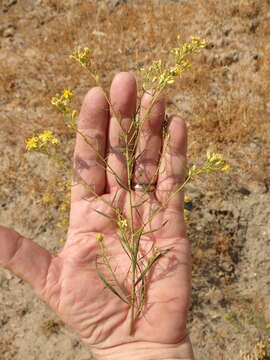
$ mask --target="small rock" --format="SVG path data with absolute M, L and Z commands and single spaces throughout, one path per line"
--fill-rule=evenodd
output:
M 9 25 L 3 32 L 3 37 L 13 37 L 15 33 L 15 27 L 13 25 Z
M 109 0 L 108 3 L 108 5 L 112 8 L 116 7 L 120 5 L 122 5 L 122 4 L 127 2 L 127 0 Z
M 232 28 L 228 28 L 224 30 L 224 35 L 227 37 L 230 33 L 232 30 Z
M 28 309 L 27 307 L 23 307 L 19 309 L 16 311 L 16 313 L 19 317 L 23 317 L 27 314 L 28 310 Z
M 206 49 L 209 50 L 213 49 L 215 45 L 214 42 L 209 41 L 207 45 L 206 44 Z
M 10 318 L 6 315 L 8 314 L 3 313 L 0 318 L 0 326 L 2 327 L 7 324 Z
M 257 52 L 252 54 L 252 58 L 255 60 L 258 60 L 259 56 L 259 54 Z
M 267 192 L 267 187 L 266 183 L 257 181 L 251 181 L 247 185 L 240 187 L 237 191 L 244 195 L 248 196 L 249 195 L 252 193 L 261 194 L 263 194 Z
M 247 195 L 246 196 L 250 195 L 251 192 L 246 188 L 244 187 L 240 187 L 237 191 L 243 195 Z
M 263 194 L 267 192 L 267 188 L 265 183 L 257 181 L 251 181 L 253 182 L 249 182 L 248 187 L 249 189 L 252 193 Z
M 79 347 L 80 343 L 78 339 L 72 339 L 71 342 L 73 348 L 75 348 Z
M 97 36 L 100 37 L 106 37 L 106 33 L 99 31 L 94 30 L 92 33 L 92 34 Z

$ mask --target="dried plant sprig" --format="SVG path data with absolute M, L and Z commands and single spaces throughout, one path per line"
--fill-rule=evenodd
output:
M 169 65 L 161 60 L 155 61 L 145 72 L 143 89 L 151 92 L 152 98 L 142 117 L 139 116 L 139 107 L 128 129 L 123 128 L 121 115 L 116 113 L 104 89 L 104 94 L 116 120 L 117 120 L 122 131 L 122 140 L 123 146 L 119 150 L 125 159 L 128 182 L 126 186 L 113 169 L 107 163 L 107 159 L 100 154 L 98 148 L 77 126 L 77 111 L 72 109 L 71 102 L 74 95 L 72 91 L 66 89 L 60 97 L 53 97 L 51 102 L 64 117 L 67 127 L 81 136 L 98 159 L 97 164 L 107 171 L 114 175 L 117 182 L 128 194 L 129 203 L 128 216 L 122 213 L 115 203 L 116 194 L 111 204 L 96 193 L 94 189 L 78 177 L 78 182 L 86 187 L 89 192 L 96 199 L 101 199 L 114 214 L 109 215 L 102 211 L 96 210 L 100 215 L 108 218 L 115 223 L 118 229 L 118 239 L 124 252 L 131 262 L 124 281 L 118 279 L 116 270 L 113 266 L 109 252 L 106 245 L 107 240 L 105 235 L 100 233 L 96 235 L 100 251 L 96 263 L 97 274 L 106 288 L 119 298 L 131 308 L 130 334 L 132 334 L 135 320 L 144 313 L 146 294 L 150 279 L 149 274 L 159 259 L 167 254 L 172 248 L 159 249 L 153 244 L 147 252 L 143 253 L 141 246 L 142 238 L 157 232 L 167 225 L 165 220 L 158 228 L 151 229 L 152 220 L 167 206 L 171 199 L 184 189 L 187 183 L 197 176 L 214 171 L 228 171 L 229 167 L 223 159 L 221 155 L 208 151 L 205 163 L 201 166 L 193 166 L 188 170 L 186 179 L 175 187 L 164 202 L 152 210 L 146 220 L 141 218 L 141 224 L 137 227 L 133 218 L 140 216 L 139 207 L 148 200 L 147 187 L 141 194 L 141 198 L 139 202 L 134 201 L 132 182 L 136 162 L 142 154 L 134 155 L 137 147 L 145 121 L 149 118 L 152 109 L 164 89 L 171 84 L 186 70 L 191 66 L 188 57 L 192 54 L 199 51 L 207 45 L 207 41 L 198 37 L 192 37 L 190 42 L 181 45 L 178 37 L 178 46 L 171 50 L 174 60 L 173 64 Z M 75 51 L 70 57 L 81 65 L 90 75 L 97 85 L 101 86 L 99 77 L 94 68 L 92 58 L 92 51 L 86 47 Z M 51 146 L 55 146 L 52 134 L 47 134 L 47 139 L 44 134 L 27 141 L 28 150 L 40 151 L 49 156 L 49 151 L 45 150 Z M 149 183 L 150 185 L 161 171 L 161 164 L 164 158 L 170 139 L 167 129 L 166 118 L 163 125 L 163 147 L 158 166 Z M 62 212 L 67 208 L 64 201 Z M 74 168 L 72 172 L 74 176 Z

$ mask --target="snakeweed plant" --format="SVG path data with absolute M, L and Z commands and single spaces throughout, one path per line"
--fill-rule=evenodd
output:
M 161 163 L 170 140 L 166 117 L 163 126 L 163 147 L 156 172 L 140 193 L 140 201 L 136 203 L 132 194 L 134 189 L 132 182 L 136 160 L 142 155 L 136 153 L 143 126 L 155 104 L 164 90 L 178 79 L 191 65 L 188 59 L 190 55 L 204 48 L 207 44 L 206 40 L 193 36 L 189 42 L 182 45 L 178 36 L 178 46 L 171 50 L 173 61 L 169 64 L 161 60 L 155 61 L 148 68 L 142 69 L 144 81 L 142 87 L 142 91 L 151 93 L 151 101 L 141 117 L 139 107 L 127 130 L 123 125 L 121 115 L 115 111 L 96 71 L 92 62 L 91 51 L 88 47 L 76 50 L 70 57 L 86 70 L 97 86 L 102 88 L 108 104 L 122 131 L 122 141 L 124 146 L 118 149 L 124 157 L 128 180 L 125 184 L 117 173 L 108 163 L 106 158 L 100 154 L 97 144 L 83 133 L 77 126 L 77 112 L 72 107 L 73 92 L 66 89 L 60 97 L 53 97 L 51 102 L 63 116 L 66 126 L 72 131 L 80 135 L 91 150 L 95 153 L 98 160 L 98 165 L 114 176 L 119 186 L 127 192 L 129 201 L 129 210 L 124 214 L 116 205 L 114 199 L 110 203 L 96 193 L 94 188 L 84 182 L 78 175 L 73 168 L 68 166 L 66 161 L 61 157 L 60 140 L 55 137 L 52 132 L 47 130 L 40 134 L 34 136 L 26 141 L 26 149 L 42 153 L 55 160 L 63 170 L 76 179 L 77 183 L 83 184 L 94 197 L 104 202 L 106 206 L 112 210 L 113 216 L 107 214 L 98 210 L 96 212 L 116 223 L 118 230 L 118 239 L 124 252 L 130 261 L 130 265 L 124 281 L 117 278 L 116 270 L 106 246 L 106 236 L 100 232 L 95 236 L 99 246 L 100 252 L 96 260 L 96 271 L 104 286 L 123 301 L 131 307 L 131 318 L 130 333 L 132 333 L 134 322 L 144 311 L 147 287 L 150 272 L 156 262 L 173 248 L 158 249 L 153 242 L 148 252 L 143 252 L 140 246 L 142 237 L 155 232 L 166 226 L 166 222 L 162 223 L 159 227 L 152 229 L 149 225 L 152 221 L 166 206 L 175 195 L 182 191 L 186 184 L 195 177 L 207 172 L 218 171 L 227 171 L 228 167 L 220 154 L 208 152 L 206 160 L 201 166 L 193 166 L 187 171 L 187 175 L 183 183 L 179 184 L 163 203 L 158 205 L 150 214 L 146 220 L 141 219 L 141 223 L 138 227 L 135 219 L 138 215 L 138 208 L 148 200 L 147 194 L 151 185 L 160 169 Z M 66 199 L 61 206 L 63 211 L 69 211 Z

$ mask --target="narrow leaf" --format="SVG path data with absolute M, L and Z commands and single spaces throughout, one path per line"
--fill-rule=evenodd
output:
M 116 219 L 115 218 L 104 213 L 98 210 L 95 210 L 97 213 L 111 220 L 116 221 Z
M 119 179 L 117 178 L 119 177 L 115 177 L 116 180 L 120 187 L 124 188 L 126 191 L 129 191 L 129 188 L 121 183 Z
M 164 226 L 165 226 L 168 221 L 167 219 L 161 226 L 152 230 L 146 231 L 148 232 L 144 232 L 143 231 L 142 236 L 147 234 L 155 232 L 159 230 Z
M 166 249 L 162 252 L 161 252 L 154 257 L 149 264 L 143 271 L 138 279 L 136 280 L 135 285 L 135 286 L 143 279 L 146 274 L 152 267 L 157 260 L 161 257 L 168 253 L 172 248 L 167 248 L 169 249 Z
M 99 277 L 104 283 L 107 288 L 108 288 L 117 296 L 124 302 L 129 305 L 130 305 L 113 287 L 103 276 L 101 272 L 100 272 L 97 267 L 97 273 Z
M 150 200 L 147 198 L 146 199 L 142 201 L 139 203 L 132 205 L 132 208 L 135 208 L 139 206 L 144 204 L 146 202 Z

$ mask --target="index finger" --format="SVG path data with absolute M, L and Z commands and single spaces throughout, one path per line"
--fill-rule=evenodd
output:
M 107 131 L 109 116 L 109 106 L 102 89 L 98 87 L 93 87 L 87 94 L 84 99 L 82 107 L 80 112 L 78 126 L 74 155 L 74 171 L 78 181 L 76 184 L 76 178 L 72 189 L 71 200 L 74 201 L 80 200 L 84 198 L 103 194 L 106 186 L 105 166 L 106 168 L 105 158 Z

